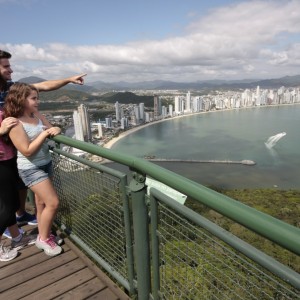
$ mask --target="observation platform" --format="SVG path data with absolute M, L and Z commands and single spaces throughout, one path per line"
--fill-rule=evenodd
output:
M 131 299 L 86 256 L 72 243 L 70 239 L 64 238 L 63 253 L 55 257 L 50 257 L 33 245 L 28 246 L 19 251 L 18 257 L 8 262 L 0 262 L 0 299 L 44 299 L 95 299 L 116 300 Z M 30 226 L 26 226 L 22 228 L 29 233 L 34 233 L 38 230 Z M 4 244 L 9 245 L 10 241 L 4 238 Z

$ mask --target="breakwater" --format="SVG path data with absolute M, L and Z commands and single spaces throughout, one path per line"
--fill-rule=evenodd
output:
M 178 162 L 197 163 L 208 163 L 227 164 L 241 164 L 245 165 L 252 166 L 256 164 L 254 161 L 250 160 L 233 161 L 231 160 L 204 160 L 186 159 L 179 159 L 163 158 L 149 157 L 145 156 L 144 158 L 150 161 L 157 162 Z

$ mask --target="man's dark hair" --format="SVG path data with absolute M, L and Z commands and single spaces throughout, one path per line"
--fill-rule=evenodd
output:
M 6 80 L 3 79 L 1 75 L 0 77 L 0 91 L 4 91 L 8 90 L 8 86 Z M 12 55 L 8 52 L 0 49 L 0 59 L 10 59 Z
M 11 54 L 8 52 L 0 49 L 0 59 L 4 58 L 9 59 L 11 58 Z

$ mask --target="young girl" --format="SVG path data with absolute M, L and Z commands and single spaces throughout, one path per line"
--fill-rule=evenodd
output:
M 11 87 L 7 96 L 4 109 L 5 117 L 14 117 L 19 120 L 18 124 L 13 127 L 9 132 L 9 136 L 18 151 L 17 161 L 19 174 L 24 182 L 35 194 L 39 234 L 35 243 L 38 248 L 44 250 L 45 254 L 52 256 L 58 255 L 62 252 L 62 248 L 56 244 L 54 235 L 50 234 L 52 225 L 59 203 L 58 197 L 50 179 L 52 175 L 52 164 L 48 146 L 46 142 L 47 137 L 58 135 L 61 131 L 59 127 L 53 127 L 44 116 L 38 112 L 38 90 L 33 86 L 23 83 L 16 83 Z

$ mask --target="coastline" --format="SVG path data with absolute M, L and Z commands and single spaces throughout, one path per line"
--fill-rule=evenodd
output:
M 300 104 L 300 103 L 292 103 L 290 104 L 285 104 L 260 106 L 250 107 L 234 108 L 215 110 L 203 111 L 195 113 L 190 113 L 177 116 L 173 117 L 166 118 L 161 120 L 150 122 L 146 124 L 140 125 L 121 133 L 118 137 L 115 137 L 103 145 L 103 148 L 112 149 L 113 145 L 117 143 L 120 140 L 130 134 L 148 126 L 149 126 L 162 122 L 175 119 L 178 118 L 186 117 L 194 115 L 212 113 L 228 111 L 234 110 L 247 109 L 259 108 L 274 107 L 284 105 L 291 105 Z
M 126 131 L 121 133 L 118 137 L 114 137 L 103 146 L 104 148 L 111 149 L 115 143 L 116 143 L 120 140 L 128 135 L 141 129 L 158 123 L 166 121 L 171 120 L 178 118 L 185 117 L 198 114 L 209 113 L 207 112 L 200 112 L 198 113 L 188 114 L 177 116 L 170 118 L 166 118 L 161 120 L 150 122 L 149 123 L 134 127 L 134 128 L 127 130 Z M 208 112 L 213 112 L 211 111 L 210 111 Z

